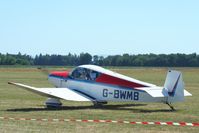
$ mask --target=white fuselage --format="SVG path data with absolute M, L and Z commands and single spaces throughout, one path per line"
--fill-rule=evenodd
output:
M 165 102 L 166 100 L 166 98 L 165 97 L 159 98 L 156 97 L 156 98 L 153 97 L 143 90 L 139 90 L 139 88 L 134 88 L 136 89 L 131 88 L 127 88 L 114 85 L 106 84 L 102 83 L 98 83 L 94 81 L 89 81 L 79 80 L 68 78 L 64 79 L 64 78 L 53 77 L 49 77 L 49 81 L 55 86 L 59 88 L 68 88 L 77 92 L 84 94 L 93 100 L 100 101 L 107 101 L 126 102 L 130 101 L 137 102 Z

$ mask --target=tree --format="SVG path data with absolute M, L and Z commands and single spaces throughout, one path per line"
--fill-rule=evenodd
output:
M 119 55 L 110 55 L 106 57 L 95 55 L 93 57 L 88 53 L 82 53 L 79 55 L 69 53 L 68 55 L 55 55 L 57 54 L 49 55 L 48 54 L 44 55 L 41 54 L 37 55 L 33 58 L 29 55 L 24 54 L 24 55 L 19 52 L 18 54 L 1 54 L 0 52 L 0 64 L 3 65 L 56 65 L 60 66 L 67 65 L 75 66 L 83 64 L 94 64 L 102 66 L 158 66 L 179 67 L 198 67 L 199 65 L 199 57 L 196 53 L 188 54 L 179 54 L 181 53 L 173 54 L 145 54 L 131 55 L 127 54 Z
M 93 58 L 93 64 L 98 65 L 99 65 L 99 56 L 98 55 L 94 55 Z
M 16 58 L 15 58 L 12 56 L 8 54 L 7 53 L 6 59 L 6 63 L 5 61 L 6 65 L 15 65 L 16 63 Z
M 86 64 L 90 64 L 92 60 L 92 56 L 88 53 L 83 54 L 85 53 L 81 53 L 79 59 L 79 65 Z

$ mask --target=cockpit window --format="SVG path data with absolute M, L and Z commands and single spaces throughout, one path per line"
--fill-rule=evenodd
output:
M 84 68 L 79 67 L 75 69 L 72 71 L 72 72 L 70 76 L 71 76 L 71 78 L 83 80 L 90 80 L 94 81 L 100 74 L 99 72 Z

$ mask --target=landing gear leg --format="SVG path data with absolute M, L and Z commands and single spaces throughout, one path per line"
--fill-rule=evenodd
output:
M 175 111 L 175 109 L 171 104 L 171 103 L 166 102 L 166 104 L 170 107 L 172 111 Z

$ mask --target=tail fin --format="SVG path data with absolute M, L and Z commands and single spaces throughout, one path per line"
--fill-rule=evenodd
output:
M 185 90 L 184 89 L 184 84 L 182 76 L 182 73 L 178 71 L 173 70 L 169 70 L 167 74 L 166 80 L 164 86 L 165 91 L 168 93 L 168 97 L 167 102 L 170 103 L 184 101 L 184 96 L 191 96 L 191 94 Z

